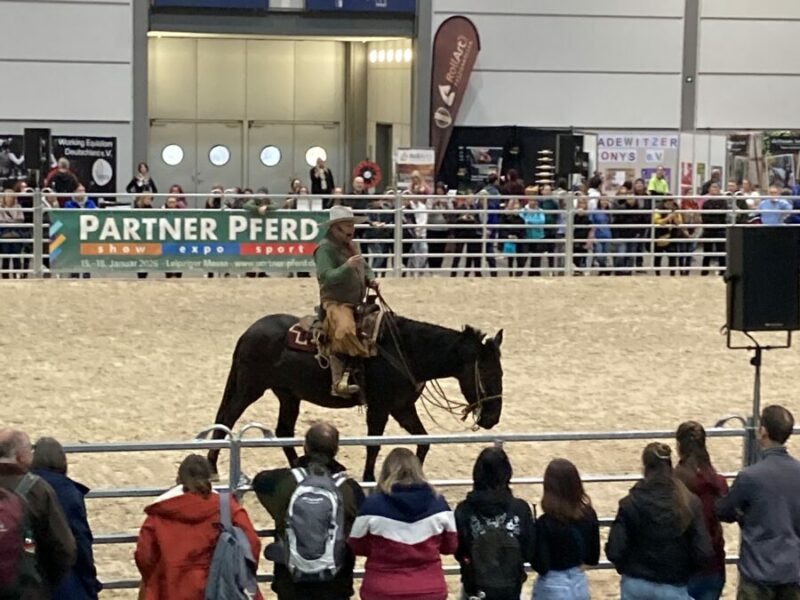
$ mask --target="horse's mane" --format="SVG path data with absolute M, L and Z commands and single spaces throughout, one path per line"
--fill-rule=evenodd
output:
M 437 353 L 456 353 L 460 355 L 470 354 L 476 357 L 485 337 L 484 333 L 477 329 L 467 325 L 460 331 L 435 324 L 411 319 L 399 316 L 392 316 L 403 339 L 404 346 L 417 350 L 422 349 L 427 349 Z

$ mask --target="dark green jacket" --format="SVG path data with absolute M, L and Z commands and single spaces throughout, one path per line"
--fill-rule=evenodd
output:
M 367 284 L 374 279 L 374 274 L 369 266 L 365 264 L 363 268 L 354 268 L 346 264 L 349 255 L 344 248 L 338 245 L 326 236 L 318 246 L 314 254 L 318 282 L 320 286 L 320 295 L 322 302 L 327 300 L 356 305 L 360 304 L 366 294 Z M 353 242 L 357 252 L 359 252 L 357 242 Z
M 355 560 L 348 550 L 347 562 L 332 582 L 321 584 L 295 584 L 285 565 L 275 564 L 272 588 L 280 600 L 322 600 L 347 598 L 353 595 L 353 571 Z M 275 522 L 276 539 L 283 539 L 285 531 L 286 514 L 291 497 L 298 485 L 290 469 L 282 468 L 259 472 L 253 480 L 253 488 L 260 502 L 266 509 Z M 350 529 L 364 500 L 364 494 L 358 483 L 352 479 L 347 479 L 341 486 L 346 532 L 349 536 Z M 329 466 L 330 471 L 334 474 L 345 470 L 343 466 L 334 460 Z M 309 458 L 305 456 L 299 459 L 297 466 L 306 469 L 310 464 Z

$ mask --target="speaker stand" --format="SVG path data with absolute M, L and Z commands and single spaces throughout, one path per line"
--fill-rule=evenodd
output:
M 743 454 L 743 465 L 748 466 L 757 462 L 760 457 L 760 449 L 758 441 L 758 430 L 760 425 L 761 401 L 761 371 L 763 351 L 792 348 L 792 331 L 786 331 L 786 342 L 781 345 L 762 345 L 748 332 L 742 332 L 752 343 L 752 345 L 736 346 L 732 345 L 731 330 L 727 328 L 727 348 L 734 350 L 745 350 L 755 352 L 749 363 L 755 368 L 752 413 L 746 420 L 736 417 L 743 421 L 747 430 Z M 723 426 L 728 419 L 724 419 L 716 424 L 717 427 Z

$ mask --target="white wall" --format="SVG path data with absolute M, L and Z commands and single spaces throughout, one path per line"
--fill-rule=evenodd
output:
M 791 0 L 701 0 L 698 60 L 697 99 L 697 127 L 725 129 L 800 129 L 800 111 L 797 112 L 795 99 L 800 95 L 800 64 L 796 59 L 796 41 L 800 36 L 800 2 Z
M 25 126 L 50 127 L 54 134 L 79 134 L 118 137 L 118 182 L 128 182 L 132 169 L 131 147 L 132 143 L 133 87 L 132 69 L 133 39 L 132 0 L 22 0 L 16 1 L 0 0 L 0 12 L 4 26 L 0 41 L 0 81 L 5 82 L 0 114 L 5 132 L 21 133 Z
M 481 126 L 517 125 L 545 127 L 614 128 L 679 128 L 680 111 L 684 0 L 495 0 L 433 0 L 433 34 L 443 20 L 457 14 L 467 16 L 476 24 L 481 40 L 481 50 L 457 121 L 458 125 Z
M 389 124 L 393 125 L 393 149 L 410 146 L 411 118 L 411 89 L 412 73 L 411 62 L 372 62 L 368 61 L 367 66 L 367 156 L 375 157 L 376 124 Z M 404 52 L 412 47 L 409 40 L 368 43 L 368 59 L 372 52 L 394 52 L 399 49 Z

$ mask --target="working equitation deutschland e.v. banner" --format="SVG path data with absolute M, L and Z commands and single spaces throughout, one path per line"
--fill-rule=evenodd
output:
M 49 244 L 50 268 L 57 272 L 83 271 L 92 273 L 197 271 L 240 272 L 264 271 L 272 272 L 314 271 L 313 252 L 324 233 L 319 225 L 328 219 L 327 212 L 272 211 L 263 217 L 251 216 L 243 211 L 147 210 L 55 210 L 50 212 Z

